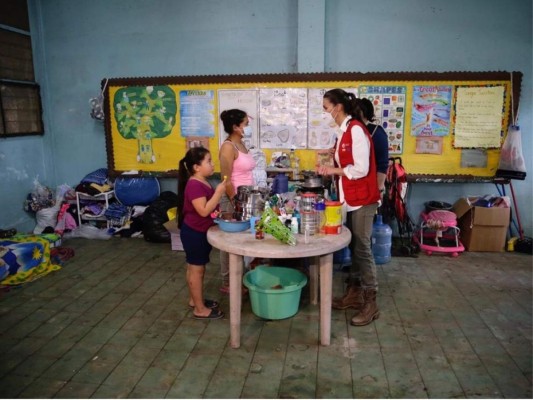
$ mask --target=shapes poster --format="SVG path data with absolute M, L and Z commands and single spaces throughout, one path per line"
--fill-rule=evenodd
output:
M 307 145 L 309 149 L 328 149 L 333 147 L 336 138 L 337 126 L 332 117 L 323 110 L 323 96 L 330 89 L 324 88 L 310 88 L 308 91 L 308 132 Z M 357 97 L 357 88 L 342 88 L 347 92 L 351 92 Z
M 406 93 L 406 86 L 359 86 L 359 97 L 366 98 L 370 100 L 373 104 L 376 118 L 374 122 L 381 125 L 384 129 L 388 136 L 389 144 L 389 154 L 402 154 L 403 150 L 404 128 Z
M 260 147 L 274 149 L 283 148 L 287 149 L 293 147 L 301 149 L 305 149 L 307 144 L 307 89 L 303 88 L 276 88 L 272 89 L 260 89 Z
M 413 97 L 411 117 L 411 136 L 448 136 L 450 129 L 450 117 L 452 93 L 452 85 L 440 86 L 433 85 L 431 86 L 413 86 Z

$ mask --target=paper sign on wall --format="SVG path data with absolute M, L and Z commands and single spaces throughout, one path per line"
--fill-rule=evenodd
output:
M 292 146 L 302 149 L 306 148 L 307 142 L 307 89 L 303 88 L 276 88 L 272 89 L 260 89 L 260 133 L 259 135 L 261 148 L 291 148 Z
M 459 148 L 463 147 L 470 148 L 499 148 L 501 144 L 503 124 L 504 86 L 485 86 L 483 87 L 459 87 L 456 89 L 454 141 L 454 147 Z
M 180 109 L 181 135 L 185 137 L 193 136 L 210 137 L 215 137 L 214 124 L 214 91 L 210 90 L 182 90 L 180 93 Z
M 243 142 L 248 149 L 252 147 L 252 146 L 257 147 L 258 141 L 258 90 L 254 89 L 250 89 L 248 90 L 219 90 L 218 93 L 219 113 L 218 117 L 219 129 L 219 143 L 220 147 L 229 134 L 224 131 L 223 123 L 220 118 L 220 113 L 225 110 L 238 109 L 245 111 L 249 118 L 249 125 L 252 129 L 252 135 L 243 137 Z

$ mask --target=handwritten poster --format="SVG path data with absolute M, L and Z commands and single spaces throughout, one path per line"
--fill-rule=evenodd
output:
M 180 109 L 181 135 L 184 137 L 194 136 L 205 137 L 215 137 L 214 122 L 214 91 L 208 90 L 182 90 L 180 93 Z
M 490 86 L 488 87 L 458 87 L 456 91 L 455 112 L 454 147 L 459 148 L 463 147 L 470 148 L 496 148 L 500 147 L 502 135 L 504 96 L 504 86 Z
M 389 154 L 402 154 L 403 150 L 404 128 L 406 93 L 406 86 L 359 86 L 359 97 L 368 99 L 373 103 L 375 115 L 377 120 L 373 122 L 382 126 L 387 134 L 389 142 Z
M 294 146 L 296 148 L 302 149 L 306 148 L 307 142 L 307 89 L 303 88 L 277 88 L 273 89 L 260 89 L 260 129 L 259 136 L 261 148 L 269 148 L 276 149 L 280 148 L 289 149 Z
M 252 146 L 257 147 L 258 143 L 258 138 L 257 138 L 259 130 L 258 121 L 258 90 L 254 89 L 248 90 L 218 90 L 218 102 L 219 106 L 218 110 L 219 136 L 219 145 L 221 145 L 227 137 L 229 135 L 224 130 L 223 124 L 220 118 L 220 113 L 225 110 L 238 109 L 245 111 L 249 118 L 249 125 L 252 129 L 252 135 L 243 137 L 243 142 L 248 149 L 252 147 Z
M 450 119 L 452 86 L 439 86 L 434 85 L 430 86 L 413 86 L 413 98 L 411 124 L 411 136 L 448 136 L 450 128 Z
M 323 110 L 323 96 L 331 88 L 310 88 L 308 91 L 308 130 L 307 147 L 310 149 L 329 149 L 335 144 L 337 126 L 332 117 Z M 346 92 L 353 93 L 357 98 L 357 88 L 343 88 Z

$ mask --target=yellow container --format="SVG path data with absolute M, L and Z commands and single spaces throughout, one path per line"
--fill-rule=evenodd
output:
M 508 252 L 512 252 L 515 251 L 515 246 L 518 239 L 518 237 L 513 237 L 509 239 L 507 243 L 507 250 Z
M 326 217 L 326 221 L 325 226 L 338 226 L 342 225 L 342 221 L 341 202 L 337 201 L 326 201 L 325 203 L 326 207 L 325 212 Z

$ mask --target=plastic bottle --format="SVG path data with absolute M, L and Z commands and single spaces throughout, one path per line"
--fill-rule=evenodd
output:
M 290 166 L 291 168 L 295 168 L 296 160 L 295 149 L 293 148 L 295 147 L 291 148 L 289 157 L 290 161 Z
M 316 232 L 319 233 L 325 233 L 326 216 L 325 212 L 326 208 L 326 206 L 324 202 L 318 202 L 315 204 L 316 218 Z
M 295 180 L 299 178 L 299 161 L 300 161 L 298 157 L 297 158 L 295 152 L 295 148 L 294 144 L 291 148 L 289 157 L 290 161 L 290 166 L 293 170 L 293 179 L 295 179 Z
M 293 216 L 291 219 L 291 226 L 290 224 L 291 232 L 294 234 L 298 234 L 298 221 L 296 216 Z
M 392 230 L 389 225 L 383 223 L 382 216 L 378 214 L 376 217 L 376 221 L 373 225 L 372 238 L 372 251 L 374 258 L 376 264 L 383 264 L 388 263 L 391 259 L 391 249 L 392 245 L 391 241 L 392 237 Z

